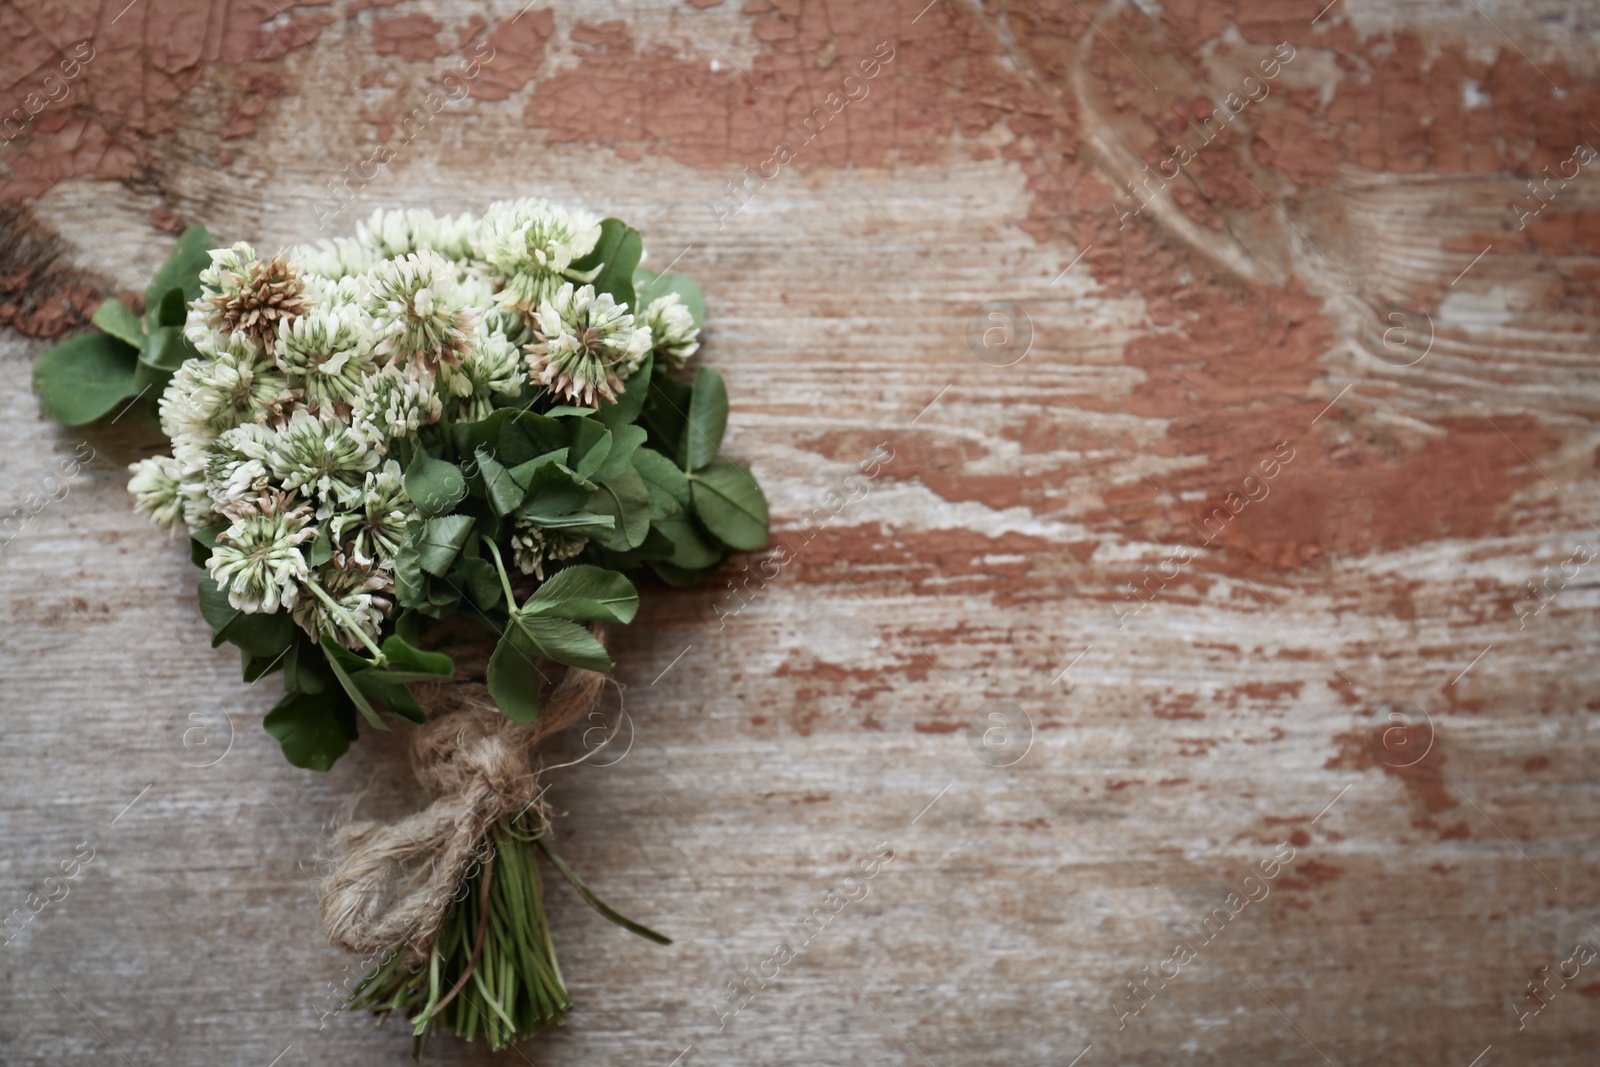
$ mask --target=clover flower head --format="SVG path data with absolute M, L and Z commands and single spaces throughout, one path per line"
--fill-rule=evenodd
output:
M 588 538 L 567 533 L 557 529 L 546 529 L 528 521 L 519 519 L 515 523 L 512 539 L 515 566 L 523 573 L 532 575 L 542 581 L 545 577 L 544 568 L 546 563 L 568 560 L 580 554 L 588 544 Z
M 473 345 L 464 351 L 458 367 L 440 367 L 439 384 L 447 394 L 453 422 L 470 422 L 484 419 L 492 412 L 494 396 L 515 397 L 528 378 L 519 348 L 500 333 L 485 334 L 481 327 Z
M 500 333 L 513 343 L 519 345 L 530 339 L 530 316 L 515 308 L 502 307 L 498 300 L 499 283 L 495 277 L 485 272 L 476 262 L 461 275 L 459 288 L 462 298 L 468 305 L 477 309 L 479 314 L 477 328 L 480 335 Z
M 699 332 L 691 312 L 677 293 L 669 293 L 652 301 L 646 308 L 645 319 L 651 333 L 655 353 L 663 358 L 669 367 L 675 369 L 682 366 L 699 348 L 698 338 Z
M 390 440 L 411 437 L 422 427 L 437 422 L 442 413 L 442 402 L 437 394 L 434 376 L 421 367 L 401 366 L 390 363 L 367 377 L 351 403 L 351 424 L 353 432 L 380 453 L 386 452 Z
M 600 398 L 614 402 L 624 380 L 635 372 L 652 345 L 650 328 L 637 326 L 626 304 L 617 305 L 609 293 L 596 294 L 591 284 L 574 290 L 572 283 L 564 283 L 551 300 L 543 301 L 533 323 L 535 341 L 524 348 L 531 377 L 557 394 L 584 406 L 599 407 Z
M 468 346 L 477 315 L 467 309 L 460 296 L 453 266 L 436 251 L 421 251 L 381 263 L 366 277 L 363 306 L 370 316 L 374 333 L 379 338 L 374 354 L 395 361 L 417 360 L 431 367 L 441 362 L 455 363 L 461 350 Z
M 339 607 L 337 612 L 314 593 L 302 593 L 292 607 L 292 617 L 301 628 L 315 639 L 327 635 L 348 648 L 358 648 L 364 645 L 362 637 L 352 630 L 352 623 L 370 641 L 376 641 L 384 619 L 392 607 L 392 601 L 382 594 L 392 591 L 392 585 L 386 573 L 376 568 L 327 565 L 304 580 L 306 584 L 316 583 Z
M 359 497 L 365 474 L 378 465 L 380 455 L 345 422 L 332 415 L 315 416 L 302 407 L 294 412 L 286 425 L 276 432 L 267 459 L 273 479 L 285 490 L 297 491 L 318 501 L 320 517 L 325 517 L 337 507 L 348 504 Z
M 269 485 L 271 459 L 278 435 L 272 428 L 256 423 L 247 423 L 224 432 L 205 451 L 204 485 L 214 510 L 233 519 L 252 507 Z
M 170 531 L 184 520 L 185 501 L 180 468 L 176 460 L 169 456 L 155 456 L 131 464 L 128 469 L 134 473 L 128 485 L 135 498 L 135 511 L 146 515 L 159 526 Z
M 327 409 L 346 409 L 366 377 L 375 367 L 365 326 L 365 316 L 354 306 L 316 308 L 282 327 L 274 349 L 277 364 L 284 373 L 290 386 L 298 391 L 303 403 L 314 413 Z
M 457 290 L 460 297 L 468 306 L 479 308 L 492 307 L 495 302 L 496 282 L 477 261 L 462 265 L 457 278 Z M 483 323 L 480 316 L 480 328 Z
M 529 198 L 492 203 L 481 224 L 476 250 L 499 277 L 502 285 L 497 299 L 502 309 L 530 312 L 552 296 L 566 280 L 589 281 L 595 275 L 571 270 L 571 264 L 592 252 L 601 234 L 599 220 L 585 213 L 568 211 L 541 200 Z
M 370 271 L 380 258 L 367 244 L 353 238 L 339 237 L 332 240 L 322 239 L 315 245 L 296 246 L 290 252 L 294 266 L 311 281 L 311 276 L 333 281 L 356 277 Z
M 183 498 L 183 517 L 185 525 L 192 531 L 212 525 L 223 520 L 222 514 L 217 510 L 209 489 L 208 472 L 211 445 L 195 443 L 187 439 L 178 438 L 173 441 L 173 466 Z
M 356 308 L 361 304 L 363 297 L 362 279 L 365 273 L 331 278 L 315 274 L 305 274 L 306 290 L 312 309 L 324 311 L 347 308 Z M 284 330 L 280 327 L 280 337 Z
M 479 323 L 479 332 L 484 335 L 499 334 L 519 348 L 535 339 L 530 316 L 514 310 L 505 310 L 492 302 L 483 310 Z
M 391 458 L 380 469 L 367 472 L 360 496 L 352 504 L 352 510 L 336 513 L 329 521 L 330 539 L 335 551 L 334 562 L 344 567 L 353 561 L 354 565 L 369 569 L 394 558 L 403 541 L 407 522 L 417 517 L 418 513 L 404 488 L 401 467 Z
M 309 574 L 306 560 L 299 546 L 316 536 L 309 506 L 296 503 L 292 493 L 270 493 L 240 515 L 221 536 L 206 565 L 213 580 L 227 592 L 231 606 L 246 613 L 269 613 L 294 606 L 300 593 L 299 585 Z
M 363 299 L 364 291 L 361 282 L 363 276 L 345 276 L 334 282 L 327 294 L 327 303 L 333 306 L 343 306 L 358 307 Z
M 357 225 L 358 241 L 374 253 L 375 258 L 389 259 L 423 251 L 434 251 L 451 260 L 463 260 L 470 257 L 478 223 L 471 215 L 438 217 L 430 211 L 417 209 L 389 210 L 375 209 L 370 219 Z
M 468 305 L 479 309 L 478 336 L 485 336 L 500 333 L 512 344 L 519 346 L 531 340 L 530 316 L 515 308 L 502 307 L 498 302 L 498 281 L 475 264 L 463 272 L 459 287 L 462 298 Z
M 250 245 L 240 242 L 226 249 L 211 251 L 211 265 L 200 272 L 201 294 L 189 307 L 208 327 L 225 334 L 244 334 L 260 342 L 270 344 L 280 323 L 302 314 L 310 305 L 303 279 L 281 252 L 269 260 L 260 260 Z
M 281 416 L 285 405 L 294 398 L 286 377 L 259 341 L 244 333 L 202 336 L 196 347 L 200 355 L 185 361 L 177 370 L 158 404 L 162 431 L 175 440 L 186 437 L 198 441 L 209 441 L 225 430 L 246 422 L 264 422 Z

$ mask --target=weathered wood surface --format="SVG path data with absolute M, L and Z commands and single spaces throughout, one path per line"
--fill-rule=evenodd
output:
M 85 40 L 95 54 L 4 151 L 4 332 L 0 334 L 0 502 L 9 513 L 81 445 L 94 457 L 18 529 L 1 556 L 0 913 L 14 913 L 80 845 L 94 857 L 0 952 L 0 1060 L 7 1064 L 399 1064 L 403 1028 L 331 1013 L 350 962 L 322 943 L 312 894 L 322 835 L 349 793 L 394 809 L 408 802 L 397 739 L 368 737 L 327 776 L 292 770 L 258 726 L 276 682 L 243 687 L 230 652 L 209 650 L 184 553 L 129 513 L 123 466 L 159 442 L 137 418 L 70 432 L 38 419 L 28 363 L 103 294 L 141 288 L 177 217 L 268 248 L 313 238 L 342 167 L 369 179 L 325 232 L 345 232 L 378 203 L 456 210 L 530 192 L 620 215 L 706 287 L 713 326 L 703 358 L 726 374 L 735 406 L 727 449 L 759 471 L 792 560 L 746 593 L 654 589 L 617 648 L 634 738 L 621 761 L 560 772 L 561 848 L 610 902 L 678 939 L 668 950 L 628 937 L 552 885 L 562 961 L 578 1005 L 565 1029 L 500 1056 L 441 1039 L 431 1060 L 604 1064 L 1580 1064 L 1600 1045 L 1600 961 L 1552 979 L 1580 942 L 1600 949 L 1595 629 L 1600 394 L 1594 354 L 1600 186 L 1576 146 L 1600 143 L 1594 4 L 1275 0 L 1271 3 L 783 0 L 475 5 L 174 0 L 0 4 L 7 109 Z M 725 992 L 880 849 L 894 856 L 736 1016 Z M 1292 54 L 1211 144 L 1199 125 L 1284 43 Z M 1211 941 L 1195 929 L 1265 859 L 1295 855 Z M 734 214 L 725 183 L 788 139 L 797 156 Z M 1200 149 L 1137 218 L 1123 184 L 1161 172 L 1182 138 Z M 1196 953 L 1136 1016 L 1126 982 L 1171 968 L 1180 941 Z M 458 83 L 471 87 L 409 139 L 399 117 Z M 1012 348 L 984 350 L 992 300 L 1014 300 Z M 1023 759 L 988 712 L 1007 700 L 1031 720 Z M 807 146 L 803 116 L 867 87 Z M 441 80 L 487 39 L 496 57 L 465 83 Z M 894 453 L 868 481 L 845 481 L 880 442 Z M 843 81 L 885 41 L 894 53 L 869 80 Z M 1221 506 L 1209 546 L 1191 525 Z M 360 168 L 386 138 L 394 159 Z

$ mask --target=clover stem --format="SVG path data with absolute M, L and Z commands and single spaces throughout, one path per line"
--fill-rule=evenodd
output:
M 447 994 L 417 1020 L 418 1024 L 427 1022 L 446 1008 L 460 993 L 480 962 L 491 913 L 490 897 L 491 877 L 495 854 L 491 852 L 483 866 L 480 887 L 480 915 L 473 944 L 473 949 L 465 969 Z M 434 958 L 438 959 L 436 948 Z
M 386 660 L 382 652 L 341 605 L 336 602 L 315 580 L 306 583 L 313 593 L 319 597 L 333 614 L 343 623 L 347 630 L 355 635 L 374 656 L 376 665 L 383 666 Z
M 514 613 L 517 609 L 517 605 L 501 555 L 498 548 L 492 539 L 486 537 L 482 539 L 493 555 L 494 560 L 502 585 L 506 599 L 508 613 Z

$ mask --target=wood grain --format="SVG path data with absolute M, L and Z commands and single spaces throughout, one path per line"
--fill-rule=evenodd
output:
M 1600 961 L 1526 999 L 1582 942 L 1600 950 L 1596 582 L 1583 564 L 1534 616 L 1525 584 L 1600 546 L 1594 284 L 1600 187 L 1587 167 L 1518 230 L 1528 180 L 1569 157 L 1598 109 L 1588 5 L 1342 4 L 1311 24 L 1320 4 L 801 3 L 617 5 L 330 4 L 289 8 L 143 0 L 129 12 L 8 11 L 18 48 L 0 78 L 19 98 L 58 46 L 93 39 L 84 90 L 5 152 L 10 324 L 43 333 L 64 292 L 139 290 L 168 245 L 167 212 L 264 248 L 314 239 L 327 184 L 389 137 L 397 152 L 326 231 L 346 232 L 377 204 L 458 211 L 530 193 L 623 216 L 644 232 L 652 266 L 676 263 L 705 287 L 712 321 L 702 359 L 725 374 L 734 406 L 725 450 L 760 473 L 784 564 L 743 559 L 703 590 L 653 588 L 615 649 L 631 728 L 595 762 L 557 772 L 562 854 L 610 904 L 676 939 L 667 950 L 630 937 L 551 884 L 561 962 L 577 1005 L 565 1028 L 502 1055 L 441 1039 L 430 1061 L 578 1064 L 1575 1064 L 1600 1047 Z M 357 963 L 322 942 L 312 893 L 325 829 L 351 794 L 376 811 L 414 804 L 397 736 L 368 736 L 326 776 L 291 769 L 259 725 L 277 682 L 242 685 L 232 651 L 209 649 L 185 552 L 129 512 L 124 465 L 161 445 L 140 413 L 75 432 L 39 419 L 28 368 L 49 342 L 0 331 L 0 514 L 22 507 L 52 469 L 93 452 L 0 552 L 0 916 L 20 907 L 82 842 L 94 857 L 0 952 L 0 1063 L 366 1064 L 404 1061 L 405 1030 L 333 1011 Z M 1268 95 L 1136 219 L 1120 191 L 1182 135 L 1172 109 L 1220 99 L 1281 39 L 1298 49 Z M 897 51 L 836 127 L 719 223 L 715 201 L 883 39 Z M 475 89 L 405 144 L 394 123 L 483 39 L 500 47 Z M 805 947 L 734 1014 L 726 993 L 787 939 Z M 1286 849 L 1293 858 L 1210 939 L 1205 917 Z M 847 481 L 879 444 L 894 453 L 874 477 Z M 1009 325 L 1012 348 L 984 349 L 984 331 Z M 20 265 L 26 235 L 57 259 Z M 102 130 L 117 152 L 68 150 Z

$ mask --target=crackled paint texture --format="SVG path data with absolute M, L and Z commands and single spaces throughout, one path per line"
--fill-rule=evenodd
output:
M 695 591 L 653 587 L 616 651 L 635 735 L 624 759 L 556 778 L 563 851 L 610 903 L 675 937 L 672 950 L 631 942 L 552 887 L 558 942 L 578 1006 L 567 1027 L 526 1048 L 539 1063 L 899 1063 L 1201 1063 L 1585 1063 L 1600 1039 L 1600 971 L 1564 965 L 1579 941 L 1600 950 L 1594 581 L 1562 562 L 1600 546 L 1596 256 L 1600 254 L 1600 90 L 1593 5 L 1173 0 L 1059 5 L 1028 0 L 696 0 L 684 5 L 143 0 L 88 4 L 1 2 L 0 333 L 4 605 L 0 915 L 20 906 L 80 840 L 101 850 L 69 892 L 0 947 L 0 1061 L 370 1063 L 404 1055 L 405 1034 L 335 1012 L 351 964 L 320 942 L 312 896 L 319 833 L 353 791 L 377 809 L 411 805 L 398 740 L 377 736 L 325 777 L 285 768 L 257 722 L 275 698 L 207 648 L 181 552 L 128 515 L 122 466 L 159 443 L 142 416 L 72 432 L 39 421 L 27 365 L 115 293 L 132 303 L 174 232 L 192 220 L 266 248 L 344 233 L 379 204 L 470 210 L 507 195 L 542 195 L 627 217 L 644 231 L 654 267 L 676 261 L 706 287 L 712 324 L 702 359 L 724 371 L 735 406 L 727 450 L 760 472 L 774 508 L 774 543 Z M 896 851 L 880 876 L 736 1015 L 727 994 L 881 841 Z M 97 451 L 65 493 L 35 509 L 37 480 L 86 439 Z M 232 744 L 213 766 L 179 758 L 194 715 Z M 1294 856 L 1240 912 L 1225 905 L 1278 849 Z M 427 1055 L 450 1064 L 495 1058 L 445 1040 Z M 997 327 L 1027 353 L 982 348 Z M 851 481 L 876 446 L 893 458 Z M 1195 954 L 1170 976 L 1174 943 Z

